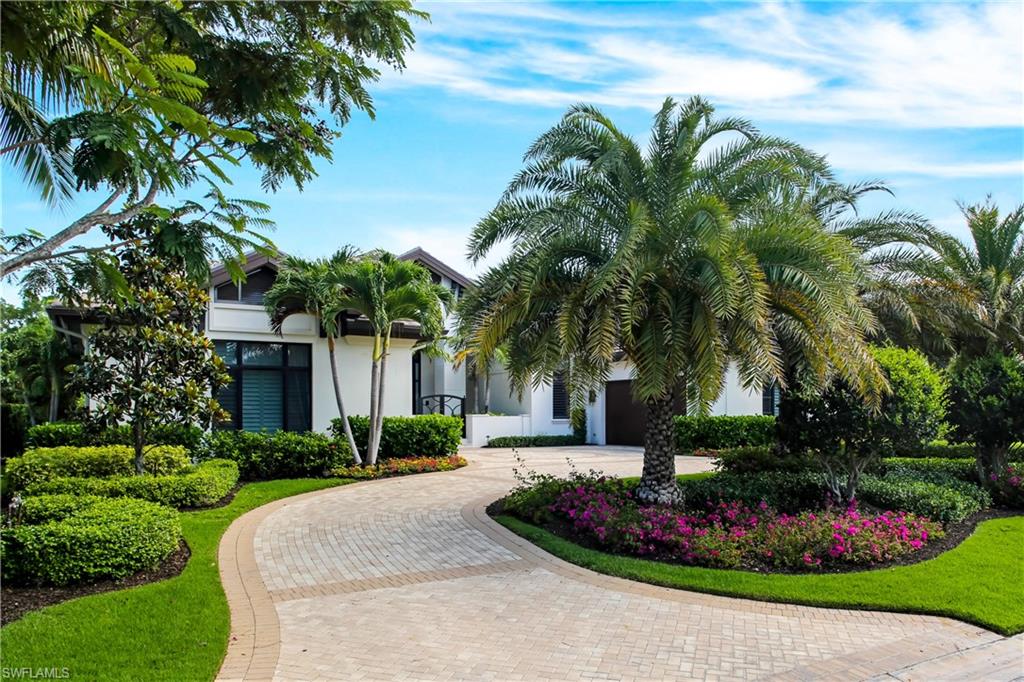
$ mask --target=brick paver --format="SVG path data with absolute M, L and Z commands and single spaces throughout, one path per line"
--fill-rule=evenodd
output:
M 232 639 L 220 679 L 355 680 L 832 679 L 1011 679 L 1024 673 L 1021 637 L 1008 639 L 956 621 L 932 617 L 773 604 L 672 590 L 598 575 L 556 559 L 489 520 L 483 507 L 513 486 L 510 451 L 467 451 L 472 464 L 463 470 L 357 484 L 283 500 L 254 511 L 233 523 L 221 544 L 221 571 L 232 612 Z M 523 449 L 527 463 L 538 471 L 565 472 L 567 454 L 579 469 L 595 468 L 616 475 L 637 475 L 641 468 L 640 451 L 626 448 Z M 706 459 L 678 458 L 681 473 L 706 469 Z

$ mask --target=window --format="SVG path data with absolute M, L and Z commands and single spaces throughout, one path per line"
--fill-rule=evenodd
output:
M 306 431 L 311 430 L 311 346 L 306 344 L 266 343 L 231 341 L 215 341 L 216 351 L 228 365 L 232 383 L 220 390 L 217 396 L 218 402 L 232 416 L 222 427 L 251 431 L 269 430 Z
M 762 414 L 767 415 L 778 416 L 779 411 L 780 391 L 779 387 L 773 383 L 763 389 L 762 396 Z
M 273 285 L 276 276 L 274 272 L 267 268 L 261 268 L 248 274 L 245 282 L 238 284 L 230 282 L 219 285 L 215 290 L 214 301 L 240 303 L 254 305 L 262 305 L 265 292 Z
M 564 373 L 559 372 L 554 375 L 552 383 L 552 419 L 559 420 L 564 420 L 569 419 L 569 406 L 568 393 Z

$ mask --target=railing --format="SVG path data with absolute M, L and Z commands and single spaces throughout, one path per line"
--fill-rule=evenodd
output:
M 463 437 L 466 437 L 465 398 L 461 396 L 442 394 L 437 394 L 433 395 L 423 396 L 419 399 L 417 414 L 438 414 L 459 417 L 463 422 L 462 433 Z

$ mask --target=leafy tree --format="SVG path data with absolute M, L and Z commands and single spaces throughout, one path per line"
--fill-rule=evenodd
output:
M 387 362 L 390 352 L 393 327 L 397 321 L 409 320 L 418 324 L 425 343 L 423 350 L 429 354 L 442 354 L 438 344 L 444 330 L 445 306 L 450 305 L 453 296 L 447 288 L 433 283 L 429 272 L 417 263 L 399 260 L 389 252 L 377 251 L 369 254 L 351 267 L 339 272 L 337 282 L 343 292 L 340 304 L 346 309 L 357 311 L 367 318 L 373 335 L 370 398 L 369 429 L 366 464 L 372 466 L 376 464 L 382 428 Z
M 262 171 L 265 190 L 276 190 L 286 178 L 301 187 L 315 175 L 314 160 L 331 157 L 331 144 L 355 108 L 373 115 L 373 101 L 365 87 L 380 76 L 376 64 L 402 69 L 404 53 L 414 41 L 409 19 L 426 17 L 405 0 L 386 2 L 171 2 L 33 2 L 14 0 L 3 3 L 0 24 L 3 58 L 0 156 L 17 167 L 46 200 L 57 204 L 83 189 L 99 191 L 105 196 L 98 206 L 49 237 L 30 231 L 8 236 L 0 274 L 9 274 L 38 262 L 71 257 L 113 261 L 106 253 L 110 245 L 88 249 L 61 249 L 93 228 L 119 224 L 140 215 L 164 196 L 183 190 L 202 178 L 219 183 L 230 183 L 226 168 L 246 159 Z M 241 278 L 238 244 L 221 242 L 222 233 L 209 235 Z M 171 209 L 175 219 L 199 209 L 188 203 Z
M 40 301 L 28 300 L 19 307 L 0 301 L 0 390 L 3 394 L 3 402 L 25 404 L 28 424 L 33 425 L 40 421 L 55 421 L 60 416 L 63 387 L 66 379 L 65 366 L 69 361 L 67 346 L 56 333 Z
M 800 357 L 819 381 L 836 372 L 864 394 L 876 396 L 885 384 L 864 340 L 874 321 L 856 294 L 863 277 L 856 250 L 846 238 L 827 232 L 805 202 L 781 200 L 788 187 L 801 188 L 829 178 L 825 161 L 791 142 L 762 135 L 746 120 L 713 117 L 713 107 L 698 97 L 678 105 L 669 98 L 656 116 L 647 153 L 595 107 L 575 106 L 527 150 L 525 167 L 515 178 L 496 207 L 479 223 L 470 240 L 470 254 L 478 260 L 500 241 L 511 240 L 512 254 L 484 275 L 460 314 L 483 355 L 506 343 L 510 376 L 520 391 L 532 383 L 547 380 L 568 363 L 575 397 L 602 385 L 619 353 L 632 363 L 635 395 L 649 407 L 643 472 L 638 493 L 645 502 L 672 503 L 681 497 L 674 478 L 673 397 L 681 383 L 693 410 L 705 411 L 720 393 L 727 363 L 735 361 L 745 386 L 785 382 L 780 347 Z
M 345 310 L 345 295 L 339 284 L 353 265 L 359 253 L 351 246 L 337 251 L 331 258 L 310 261 L 295 257 L 288 257 L 279 270 L 274 283 L 264 296 L 264 302 L 274 331 L 280 334 L 285 320 L 295 314 L 306 314 L 315 317 L 326 335 L 334 391 L 339 414 L 346 438 L 357 465 L 362 461 L 344 406 L 336 360 L 336 342 L 340 333 L 339 319 Z
M 231 381 L 224 362 L 214 351 L 214 345 L 202 332 L 208 297 L 204 288 L 188 275 L 185 259 L 154 248 L 153 234 L 159 229 L 155 218 L 139 217 L 130 223 L 104 228 L 111 238 L 127 242 L 116 254 L 124 281 L 128 284 L 130 296 L 121 296 L 107 290 L 103 299 L 95 301 L 94 310 L 102 323 L 89 337 L 90 349 L 74 372 L 73 385 L 89 396 L 92 404 L 85 417 L 90 427 L 101 429 L 124 423 L 131 427 L 136 470 L 144 473 L 144 453 L 154 428 L 172 425 L 210 427 L 215 420 L 227 417 L 212 396 Z
M 983 484 L 1005 475 L 1010 447 L 1015 441 L 1024 441 L 1024 362 L 1018 357 L 995 353 L 975 358 L 959 358 L 951 368 L 950 420 L 958 437 L 975 443 L 978 475 Z

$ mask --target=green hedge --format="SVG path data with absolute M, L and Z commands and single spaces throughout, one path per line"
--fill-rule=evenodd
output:
M 157 504 L 129 498 L 112 499 L 92 496 L 58 495 L 25 498 L 20 524 L 0 530 L 0 559 L 3 580 L 15 584 L 40 584 L 63 585 L 129 576 L 138 571 L 156 566 L 179 547 L 181 528 L 178 511 Z
M 106 497 L 130 497 L 180 508 L 209 506 L 218 502 L 234 488 L 239 478 L 239 467 L 233 460 L 215 459 L 201 463 L 190 471 L 181 474 L 160 476 L 122 476 L 106 478 L 62 477 L 30 485 L 25 491 L 27 495 L 58 494 L 91 495 Z
M 107 445 L 133 445 L 133 440 L 130 427 L 126 425 L 109 428 L 93 433 L 88 431 L 81 422 L 52 422 L 37 425 L 28 429 L 26 440 L 26 447 L 94 446 Z M 150 432 L 148 443 L 154 445 L 179 445 L 191 452 L 201 447 L 204 436 L 203 429 L 192 426 L 171 425 L 157 427 Z
M 484 447 L 497 448 L 522 447 L 549 447 L 582 445 L 585 441 L 577 435 L 539 435 L 535 436 L 504 436 L 489 439 Z
M 726 473 L 739 474 L 748 474 L 768 472 L 799 472 L 813 470 L 817 467 L 813 456 L 806 454 L 792 454 L 780 455 L 769 445 L 761 445 L 719 450 L 715 457 L 715 463 L 718 470 Z
M 201 459 L 227 459 L 237 463 L 240 475 L 244 480 L 268 480 L 289 478 L 323 477 L 333 468 L 351 463 L 352 459 L 347 446 L 324 435 L 312 432 L 301 433 L 280 431 L 273 432 L 217 431 L 209 434 L 206 446 L 199 454 Z
M 880 508 L 905 511 L 924 516 L 945 523 L 961 521 L 976 512 L 991 505 L 991 499 L 987 492 L 979 487 L 966 482 L 952 481 L 942 484 L 909 478 L 890 476 L 883 478 L 872 476 L 864 476 L 859 483 L 857 495 L 859 499 Z
M 72 446 L 29 449 L 20 458 L 12 458 L 6 462 L 5 474 L 12 490 L 21 490 L 34 483 L 51 480 L 58 477 L 98 477 L 131 476 L 135 474 L 134 461 L 134 452 L 131 447 L 120 445 L 90 447 L 76 447 Z M 147 450 L 144 457 L 146 472 L 155 475 L 166 475 L 179 473 L 188 469 L 190 462 L 184 448 L 177 446 L 154 446 Z
M 824 480 L 820 475 L 808 472 L 799 473 L 767 472 L 752 474 L 739 474 L 719 473 L 702 479 L 684 479 L 680 481 L 685 503 L 688 507 L 698 509 L 707 502 L 730 501 L 739 501 L 753 508 L 762 501 L 780 511 L 792 513 L 820 507 L 826 500 Z
M 463 423 L 459 417 L 439 415 L 418 415 L 407 417 L 384 417 L 378 457 L 382 459 L 414 457 L 442 457 L 455 454 L 461 442 Z M 349 420 L 356 443 L 363 454 L 368 440 L 369 418 L 361 416 L 351 416 Z M 332 435 L 341 442 L 345 440 L 344 430 L 340 419 L 333 419 L 331 429 Z
M 774 416 L 750 415 L 741 416 L 675 416 L 676 445 L 679 450 L 686 452 L 698 449 L 720 449 L 752 446 L 771 445 L 775 438 L 775 420 Z

